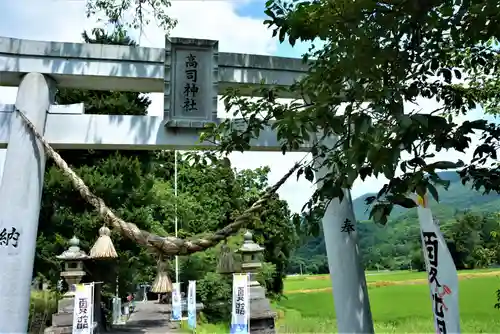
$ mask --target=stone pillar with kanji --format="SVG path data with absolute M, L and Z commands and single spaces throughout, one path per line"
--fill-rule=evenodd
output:
M 247 231 L 244 236 L 244 242 L 242 246 L 238 251 L 242 256 L 241 271 L 244 273 L 250 273 L 250 333 L 255 334 L 275 334 L 275 320 L 276 314 L 271 308 L 270 301 L 266 297 L 266 290 L 257 280 L 257 275 L 262 267 L 262 263 L 260 259 L 264 249 L 254 242 L 252 233 Z
M 58 302 L 58 312 L 52 315 L 52 327 L 47 328 L 44 332 L 46 334 L 71 334 L 72 332 L 74 301 L 74 285 L 79 284 L 86 274 L 84 267 L 84 261 L 90 259 L 87 255 L 79 246 L 79 238 L 74 237 L 69 240 L 70 247 L 60 255 L 56 257 L 64 262 L 64 270 L 61 274 L 61 276 L 66 282 L 69 288 L 68 290 Z

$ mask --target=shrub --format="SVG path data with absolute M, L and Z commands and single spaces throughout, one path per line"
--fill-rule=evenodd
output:
M 45 328 L 51 326 L 52 314 L 57 313 L 57 303 L 60 295 L 56 292 L 47 290 L 42 291 L 32 291 L 30 298 L 29 326 L 29 333 L 43 333 Z
M 230 320 L 231 310 L 232 286 L 232 275 L 223 276 L 217 273 L 210 272 L 205 275 L 204 278 L 197 282 L 197 295 L 204 306 L 203 312 L 208 322 L 226 322 Z
M 272 299 L 279 299 L 279 296 L 273 293 L 271 289 L 273 285 L 277 275 L 276 266 L 273 264 L 268 262 L 264 262 L 263 264 L 262 262 L 262 267 L 257 276 L 257 279 L 262 286 L 266 288 L 266 292 L 268 297 Z

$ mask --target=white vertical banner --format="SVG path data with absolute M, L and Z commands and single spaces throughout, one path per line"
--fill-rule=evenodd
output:
M 421 232 L 421 238 L 429 285 L 433 312 L 435 329 L 437 334 L 456 333 L 460 333 L 460 324 L 458 292 L 458 277 L 455 265 L 439 227 L 434 220 L 428 204 L 428 200 L 427 196 L 421 197 L 417 195 L 418 215 Z
M 196 281 L 191 280 L 189 281 L 188 290 L 187 310 L 188 314 L 188 325 L 193 331 L 196 327 Z
M 172 284 L 172 313 L 171 320 L 174 321 L 181 321 L 182 311 L 181 304 L 180 283 L 177 282 Z
M 93 298 L 94 282 L 89 284 L 81 284 L 75 285 L 74 309 L 73 314 L 73 323 L 72 334 L 91 334 L 93 327 Z
M 249 283 L 250 279 L 249 274 L 233 274 L 233 287 L 232 308 L 232 312 L 230 332 L 231 334 L 240 333 L 249 333 L 249 317 L 250 313 L 249 292 Z
M 116 325 L 120 323 L 121 319 L 121 302 L 120 298 L 114 297 L 113 300 L 113 307 L 112 312 L 113 324 Z

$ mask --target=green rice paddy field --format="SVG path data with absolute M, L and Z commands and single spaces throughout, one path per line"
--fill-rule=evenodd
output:
M 367 278 L 371 307 L 376 333 L 434 333 L 429 293 L 425 273 L 405 272 L 377 273 L 367 272 Z M 285 286 L 285 298 L 274 305 L 278 313 L 277 329 L 278 333 L 336 333 L 335 314 L 329 276 L 322 276 L 295 276 L 287 278 Z M 467 271 L 459 273 L 460 281 L 460 308 L 462 333 L 500 333 L 500 310 L 493 308 L 496 301 L 496 291 L 500 286 L 500 270 Z M 223 325 L 212 325 L 207 324 L 198 326 L 197 333 L 229 333 L 227 327 Z

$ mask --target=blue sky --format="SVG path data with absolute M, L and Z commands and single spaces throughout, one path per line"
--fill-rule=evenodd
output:
M 243 2 L 240 4 L 238 4 L 236 8 L 236 12 L 239 16 L 244 17 L 248 17 L 255 18 L 264 20 L 268 17 L 264 14 L 265 8 L 265 1 L 263 1 L 253 0 L 255 1 Z
M 249 2 L 239 4 L 236 8 L 236 13 L 242 17 L 248 17 L 256 19 L 264 20 L 268 19 L 267 15 L 264 13 L 265 9 L 265 1 L 254 0 Z M 293 47 L 286 41 L 280 43 L 276 38 L 277 50 L 272 54 L 276 56 L 300 58 L 307 49 L 309 47 L 309 43 L 298 43 Z
M 280 43 L 263 24 L 265 5 L 263 0 L 234 0 L 230 1 L 218 0 L 174 0 L 169 11 L 170 16 L 177 18 L 179 22 L 170 35 L 176 37 L 198 38 L 219 40 L 219 51 L 224 52 L 250 53 L 299 58 L 307 49 L 309 45 L 299 44 L 292 48 L 287 42 Z M 93 20 L 85 18 L 85 0 L 0 0 L 0 36 L 28 39 L 67 42 L 81 42 L 81 32 L 100 25 Z M 294 153 L 283 156 L 279 153 L 263 153 L 252 152 L 243 154 L 233 154 L 230 159 L 236 168 L 255 168 L 266 164 L 271 167 L 270 181 L 275 182 L 298 160 L 303 157 L 304 153 Z M 287 200 L 293 212 L 299 210 L 312 193 L 313 188 L 310 183 L 303 179 L 296 181 L 294 177 L 281 188 L 280 195 Z M 131 35 L 143 46 L 163 48 L 165 32 L 153 24 L 145 28 L 141 34 L 135 33 Z M 362 182 L 358 180 L 352 190 L 353 198 L 368 192 L 375 191 L 384 184 L 385 180 L 372 178 Z M 163 113 L 163 98 L 161 93 L 151 95 L 153 102 L 149 110 L 150 115 L 159 115 Z M 15 103 L 16 88 L 0 88 L 0 103 Z M 421 99 L 418 106 L 425 110 L 434 110 L 437 106 L 436 101 Z M 439 158 L 453 160 L 461 156 L 454 152 L 439 154 Z M 470 113 L 469 118 L 485 117 L 481 110 L 475 110 Z M 0 171 L 3 165 L 3 155 L 0 151 Z M 470 151 L 463 159 L 467 161 L 470 156 Z

